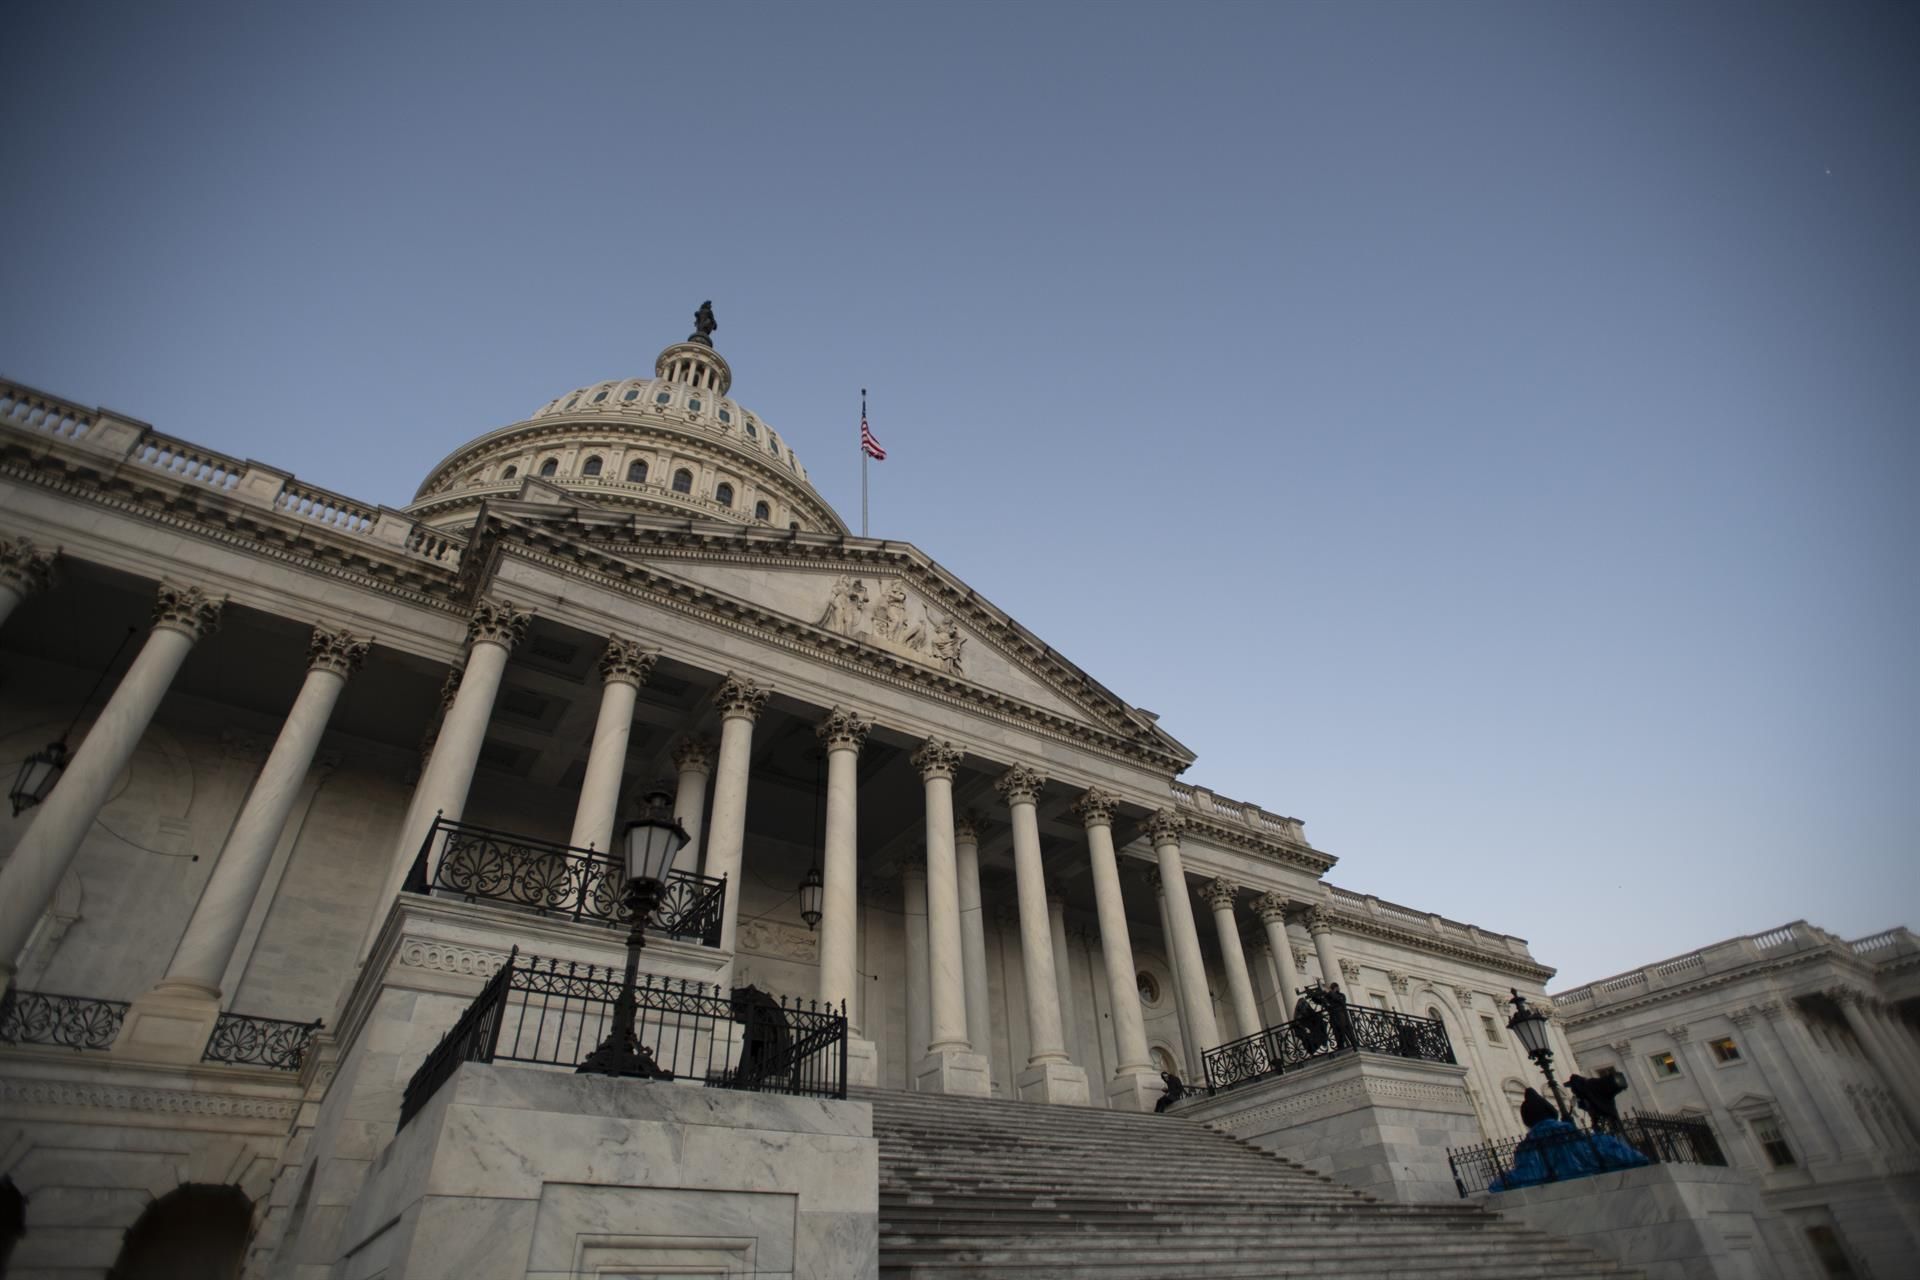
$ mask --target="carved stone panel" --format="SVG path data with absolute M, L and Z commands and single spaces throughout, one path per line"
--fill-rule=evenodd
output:
M 880 578 L 872 581 L 848 575 L 835 577 L 816 625 L 958 676 L 963 674 L 962 653 L 967 639 L 953 618 L 917 600 L 900 578 Z

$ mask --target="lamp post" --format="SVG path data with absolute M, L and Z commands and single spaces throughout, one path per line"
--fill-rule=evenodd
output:
M 1542 1071 L 1545 1076 L 1561 1119 L 1572 1123 L 1572 1116 L 1551 1068 L 1553 1053 L 1548 1036 L 1548 1016 L 1528 1006 L 1526 998 L 1519 995 L 1516 989 L 1510 988 L 1511 1000 L 1516 1010 L 1508 1024 L 1508 1029 L 1519 1039 L 1528 1055 Z
M 14 817 L 42 803 L 52 791 L 70 761 L 71 755 L 66 740 L 70 736 L 137 628 L 129 627 L 61 737 L 23 761 L 9 794 Z
M 645 921 L 660 902 L 675 854 L 688 842 L 689 836 L 673 816 L 670 796 L 658 786 L 647 795 L 643 815 L 628 823 L 622 835 L 627 879 L 623 900 L 631 915 L 623 982 L 615 1004 L 612 1026 L 604 1040 L 578 1067 L 576 1072 L 648 1079 L 673 1079 L 672 1073 L 658 1066 L 649 1051 L 637 1044 L 635 1029 L 637 1003 L 635 994 Z

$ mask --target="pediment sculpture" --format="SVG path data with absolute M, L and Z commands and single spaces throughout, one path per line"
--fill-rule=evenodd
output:
M 871 593 L 862 579 L 843 574 L 835 579 L 818 625 L 829 630 L 921 662 L 957 676 L 962 674 L 962 651 L 967 639 L 954 619 L 912 600 L 903 581 L 895 578 L 877 580 Z

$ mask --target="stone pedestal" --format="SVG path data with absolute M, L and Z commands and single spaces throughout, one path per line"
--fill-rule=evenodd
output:
M 1793 1272 L 1794 1261 L 1777 1258 L 1762 1239 L 1762 1224 L 1769 1218 L 1754 1182 L 1732 1168 L 1663 1164 L 1475 1197 L 1475 1202 L 1541 1231 L 1556 1235 L 1641 1272 L 1650 1280 L 1776 1280 Z
M 878 1087 L 878 1060 L 877 1049 L 874 1041 L 850 1034 L 848 1038 L 847 1065 L 847 1084 L 851 1087 Z
M 934 1050 L 917 1064 L 914 1074 L 917 1091 L 984 1097 L 991 1096 L 991 1079 L 987 1059 L 982 1055 L 962 1050 Z
M 1445 1203 L 1458 1199 L 1447 1156 L 1448 1149 L 1484 1140 L 1464 1082 L 1468 1070 L 1461 1066 L 1349 1051 L 1312 1062 L 1282 1075 L 1244 1084 L 1214 1096 L 1180 1104 L 1179 1113 L 1383 1199 L 1400 1203 Z
M 1091 1097 L 1087 1074 L 1083 1068 L 1069 1062 L 1031 1064 L 1016 1076 L 1017 1095 L 1022 1101 L 1074 1105 L 1089 1105 Z
M 1108 1105 L 1111 1109 L 1136 1112 L 1152 1112 L 1165 1093 L 1166 1087 L 1157 1070 L 1120 1072 L 1108 1081 L 1107 1090 Z
M 217 990 L 179 982 L 162 982 L 132 1001 L 112 1050 L 115 1055 L 149 1062 L 186 1064 L 199 1063 L 221 1011 Z

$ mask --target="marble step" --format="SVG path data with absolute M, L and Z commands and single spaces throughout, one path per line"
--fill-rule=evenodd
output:
M 1286 1257 L 1311 1256 L 1327 1259 L 1403 1257 L 1414 1243 L 1423 1259 L 1485 1258 L 1488 1241 L 1471 1239 L 1413 1241 L 1374 1238 L 1353 1233 L 1318 1233 L 1303 1235 L 1270 1228 L 1224 1228 L 1199 1244 L 1181 1232 L 1113 1227 L 1100 1232 L 1058 1233 L 1042 1236 L 1009 1233 L 1004 1226 L 984 1222 L 982 1231 L 933 1234 L 881 1231 L 882 1248 L 893 1250 L 1060 1252 L 1093 1250 L 1103 1254 L 1158 1249 L 1215 1257 L 1268 1256 L 1278 1251 Z M 1505 1257 L 1582 1258 L 1584 1252 L 1569 1243 L 1540 1238 L 1503 1240 Z
M 1617 1280 L 1641 1274 L 1588 1256 L 1580 1261 L 1557 1258 L 1523 1259 L 1468 1257 L 1442 1262 L 1417 1254 L 1382 1255 L 1371 1259 L 1297 1257 L 1283 1254 L 1233 1258 L 1191 1252 L 1129 1253 L 1103 1257 L 1086 1253 L 1043 1256 L 984 1251 L 921 1257 L 907 1251 L 885 1249 L 880 1270 L 882 1279 L 923 1277 L 992 1277 L 996 1280 L 1206 1280 L 1213 1277 L 1270 1277 L 1274 1280 L 1336 1276 L 1343 1280 L 1484 1280 L 1491 1275 L 1503 1280 Z
M 1199 1214 L 1117 1208 L 1038 1209 L 997 1207 L 988 1210 L 968 1203 L 954 1206 L 916 1206 L 882 1203 L 880 1217 L 881 1230 L 913 1230 L 1017 1224 L 1031 1232 L 1091 1232 L 1110 1229 L 1147 1228 L 1197 1233 L 1246 1227 L 1305 1236 L 1322 1233 L 1352 1234 L 1363 1231 L 1370 1238 L 1430 1239 L 1454 1237 L 1477 1240 L 1499 1235 L 1504 1224 L 1451 1224 L 1439 1226 L 1393 1219 L 1362 1221 L 1334 1214 L 1277 1213 L 1234 1208 Z

